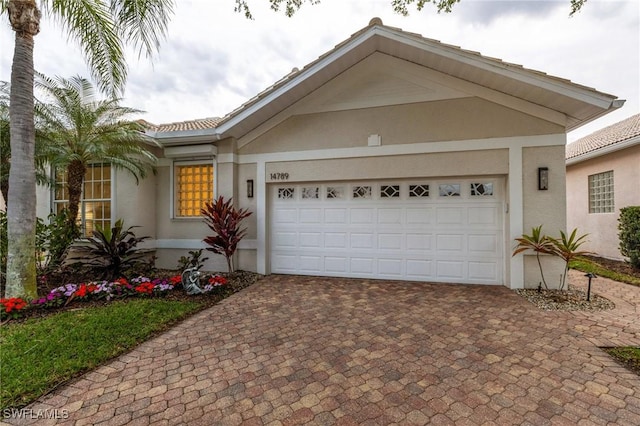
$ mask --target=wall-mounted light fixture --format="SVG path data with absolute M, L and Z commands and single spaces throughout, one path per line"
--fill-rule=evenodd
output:
M 542 167 L 538 168 L 538 189 L 541 190 L 548 190 L 549 186 L 549 178 L 548 174 L 549 172 L 547 167 Z
M 247 185 L 247 197 L 249 198 L 253 198 L 254 196 L 254 181 L 251 179 L 250 179 L 246 181 Z

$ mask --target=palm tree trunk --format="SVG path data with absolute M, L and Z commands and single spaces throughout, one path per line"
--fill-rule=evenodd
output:
M 86 171 L 86 167 L 81 160 L 72 160 L 67 167 L 67 183 L 69 195 L 69 203 L 68 207 L 69 213 L 68 221 L 68 226 L 76 232 L 78 229 L 77 221 L 78 217 L 79 206 L 82 194 L 82 188 Z
M 5 292 L 6 297 L 33 297 L 37 296 L 35 245 L 36 203 L 36 190 L 34 156 L 35 142 L 34 117 L 34 72 L 33 55 L 34 37 L 39 31 L 40 13 L 34 0 L 10 0 L 8 4 L 9 17 L 13 29 L 16 33 L 14 54 L 11 74 L 10 107 L 11 163 L 8 198 L 12 201 L 7 205 L 8 227 L 8 243 L 7 276 Z
M 5 206 L 8 205 L 8 193 L 9 185 L 8 180 L 1 180 L 0 183 L 0 192 L 2 195 L 3 201 L 4 199 Z M 8 167 L 8 165 L 2 164 L 0 167 Z

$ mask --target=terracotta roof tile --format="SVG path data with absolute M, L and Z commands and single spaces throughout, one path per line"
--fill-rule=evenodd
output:
M 566 150 L 566 159 L 574 158 L 597 150 L 605 147 L 626 141 L 640 136 L 640 114 L 636 114 L 626 119 L 609 126 L 608 126 L 567 145 Z
M 218 117 L 209 117 L 207 118 L 197 119 L 179 122 L 165 123 L 156 125 L 145 121 L 146 120 L 139 120 L 146 128 L 152 131 L 160 133 L 168 132 L 189 131 L 193 130 L 214 129 L 222 119 Z

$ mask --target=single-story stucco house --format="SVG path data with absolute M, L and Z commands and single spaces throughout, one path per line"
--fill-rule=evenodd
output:
M 582 247 L 603 257 L 620 260 L 624 259 L 619 249 L 618 220 L 621 208 L 640 205 L 640 113 L 597 131 L 568 145 L 566 151 L 567 197 L 567 224 L 569 229 L 578 228 L 581 233 L 589 233 L 588 242 Z
M 538 285 L 539 273 L 534 256 L 511 256 L 514 238 L 542 223 L 550 234 L 566 227 L 565 164 L 566 133 L 623 105 L 616 97 L 563 79 L 390 27 L 375 18 L 369 24 L 301 70 L 297 69 L 225 117 L 150 126 L 149 134 L 160 144 L 158 174 L 136 185 L 128 174 L 112 171 L 108 165 L 96 165 L 86 187 L 93 191 L 83 205 L 83 221 L 106 224 L 123 217 L 128 225 L 141 225 L 136 234 L 151 236 L 159 267 L 176 267 L 178 257 L 203 246 L 202 240 L 209 231 L 200 216 L 200 205 L 216 196 L 232 197 L 237 206 L 254 212 L 245 222 L 249 232 L 237 250 L 237 267 L 265 274 L 274 273 L 503 285 L 513 288 Z M 211 254 L 205 270 L 226 270 L 224 259 Z M 560 276 L 562 264 L 549 261 L 549 276 Z M 57 202 L 54 193 L 45 205 L 45 214 Z

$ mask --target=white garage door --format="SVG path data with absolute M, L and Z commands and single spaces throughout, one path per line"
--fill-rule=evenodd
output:
M 501 179 L 475 179 L 436 181 L 423 180 L 413 181 L 355 182 L 271 185 L 270 244 L 271 273 L 395 279 L 421 281 L 494 284 L 503 284 L 503 183 Z

